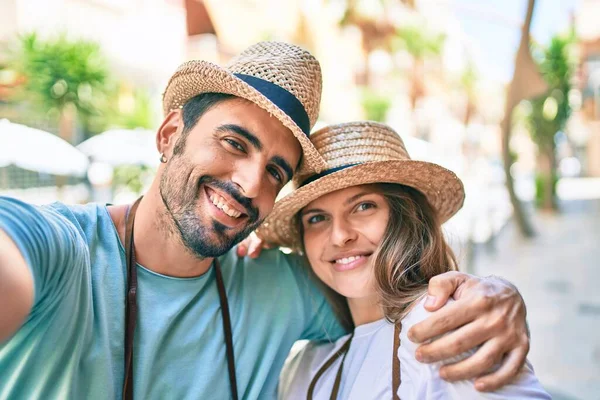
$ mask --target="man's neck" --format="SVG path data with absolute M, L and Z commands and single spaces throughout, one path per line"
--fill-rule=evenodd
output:
M 168 215 L 157 191 L 152 189 L 144 197 L 138 207 L 135 218 L 134 231 L 134 237 L 136 261 L 148 269 L 159 274 L 175 277 L 186 278 L 199 276 L 208 271 L 212 263 L 212 258 L 199 259 L 186 248 Z M 117 227 L 121 241 L 125 244 L 125 228 L 127 207 L 115 207 L 110 213 Z
M 348 298 L 348 304 L 355 326 L 358 326 L 370 323 L 384 318 L 384 312 L 375 295 L 370 297 L 362 298 Z

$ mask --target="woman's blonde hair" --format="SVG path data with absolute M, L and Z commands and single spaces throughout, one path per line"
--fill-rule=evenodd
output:
M 456 259 L 452 250 L 445 240 L 437 214 L 427 201 L 424 195 L 417 190 L 404 185 L 383 183 L 376 184 L 390 206 L 390 214 L 386 229 L 380 245 L 372 257 L 376 289 L 386 318 L 394 323 L 398 322 L 408 313 L 410 306 L 426 292 L 429 280 L 434 276 L 457 269 Z M 325 293 L 342 324 L 348 328 L 351 318 L 346 298 L 328 288 Z M 303 236 L 302 224 L 299 230 Z
M 390 214 L 386 230 L 378 249 L 373 257 L 373 267 L 376 286 L 385 315 L 391 322 L 398 322 L 406 315 L 410 306 L 426 292 L 429 280 L 434 276 L 457 269 L 456 259 L 452 250 L 445 240 L 437 214 L 427 201 L 422 193 L 410 187 L 396 184 L 378 184 L 390 206 Z

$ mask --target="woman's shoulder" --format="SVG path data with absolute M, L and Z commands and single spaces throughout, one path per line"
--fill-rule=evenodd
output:
M 326 360 L 341 347 L 350 335 L 346 335 L 334 342 L 325 342 L 307 341 L 297 342 L 292 349 L 285 363 L 280 375 L 279 386 L 279 393 L 278 398 L 294 398 L 295 394 L 305 392 L 309 385 L 311 380 Z
M 317 341 L 308 341 L 301 344 L 298 343 L 294 346 L 298 348 L 292 350 L 286 362 L 286 366 L 293 366 L 305 371 L 312 370 L 317 371 L 327 359 L 333 354 L 338 351 L 349 338 L 351 336 L 348 334 L 334 341 L 319 342 Z
M 456 357 L 439 362 L 428 364 L 422 363 L 416 360 L 415 354 L 417 347 L 421 344 L 412 342 L 407 335 L 408 330 L 413 326 L 426 319 L 431 313 L 424 308 L 425 298 L 416 302 L 402 321 L 402 327 L 400 335 L 400 347 L 397 354 L 400 360 L 402 381 L 399 393 L 401 398 L 411 398 L 443 400 L 468 398 L 473 399 L 521 399 L 525 398 L 538 399 L 550 399 L 543 389 L 534 374 L 531 364 L 527 362 L 518 378 L 510 384 L 493 393 L 482 393 L 475 390 L 473 380 L 466 380 L 454 382 L 444 381 L 439 374 L 439 370 L 443 365 L 460 361 L 472 355 L 478 348 L 472 349 Z M 450 299 L 447 304 L 455 300 Z M 438 395 L 430 395 L 435 392 Z

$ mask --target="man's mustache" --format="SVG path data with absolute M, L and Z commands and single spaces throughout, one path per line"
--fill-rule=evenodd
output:
M 242 195 L 235 184 L 229 181 L 222 181 L 209 176 L 202 176 L 198 183 L 198 187 L 203 184 L 207 184 L 211 186 L 219 189 L 225 192 L 238 202 L 242 206 L 244 207 L 244 212 L 248 215 L 250 224 L 258 221 L 259 215 L 258 209 L 252 205 L 252 200 L 249 198 Z

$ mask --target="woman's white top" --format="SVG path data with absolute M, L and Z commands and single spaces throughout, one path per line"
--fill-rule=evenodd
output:
M 533 371 L 531 364 L 527 362 L 520 374 L 512 383 L 493 393 L 481 393 L 475 389 L 472 380 L 448 383 L 439 377 L 439 369 L 442 365 L 455 362 L 467 357 L 472 351 L 459 358 L 431 364 L 419 363 L 415 357 L 415 351 L 418 345 L 408 339 L 407 332 L 413 325 L 425 319 L 430 313 L 423 308 L 423 301 L 419 301 L 402 321 L 402 327 L 400 335 L 401 344 L 398 353 L 400 360 L 401 382 L 398 393 L 401 400 L 484 399 L 552 399 L 541 386 Z M 392 361 L 394 326 L 383 319 L 356 327 L 354 333 L 354 337 L 345 360 L 338 399 L 349 400 L 392 399 Z M 306 399 L 307 390 L 313 377 L 321 367 L 348 339 L 349 334 L 333 343 L 320 344 L 310 343 L 286 363 L 280 379 L 279 392 L 279 399 Z M 338 369 L 342 358 L 340 357 L 320 378 L 315 388 L 314 399 L 329 399 Z

